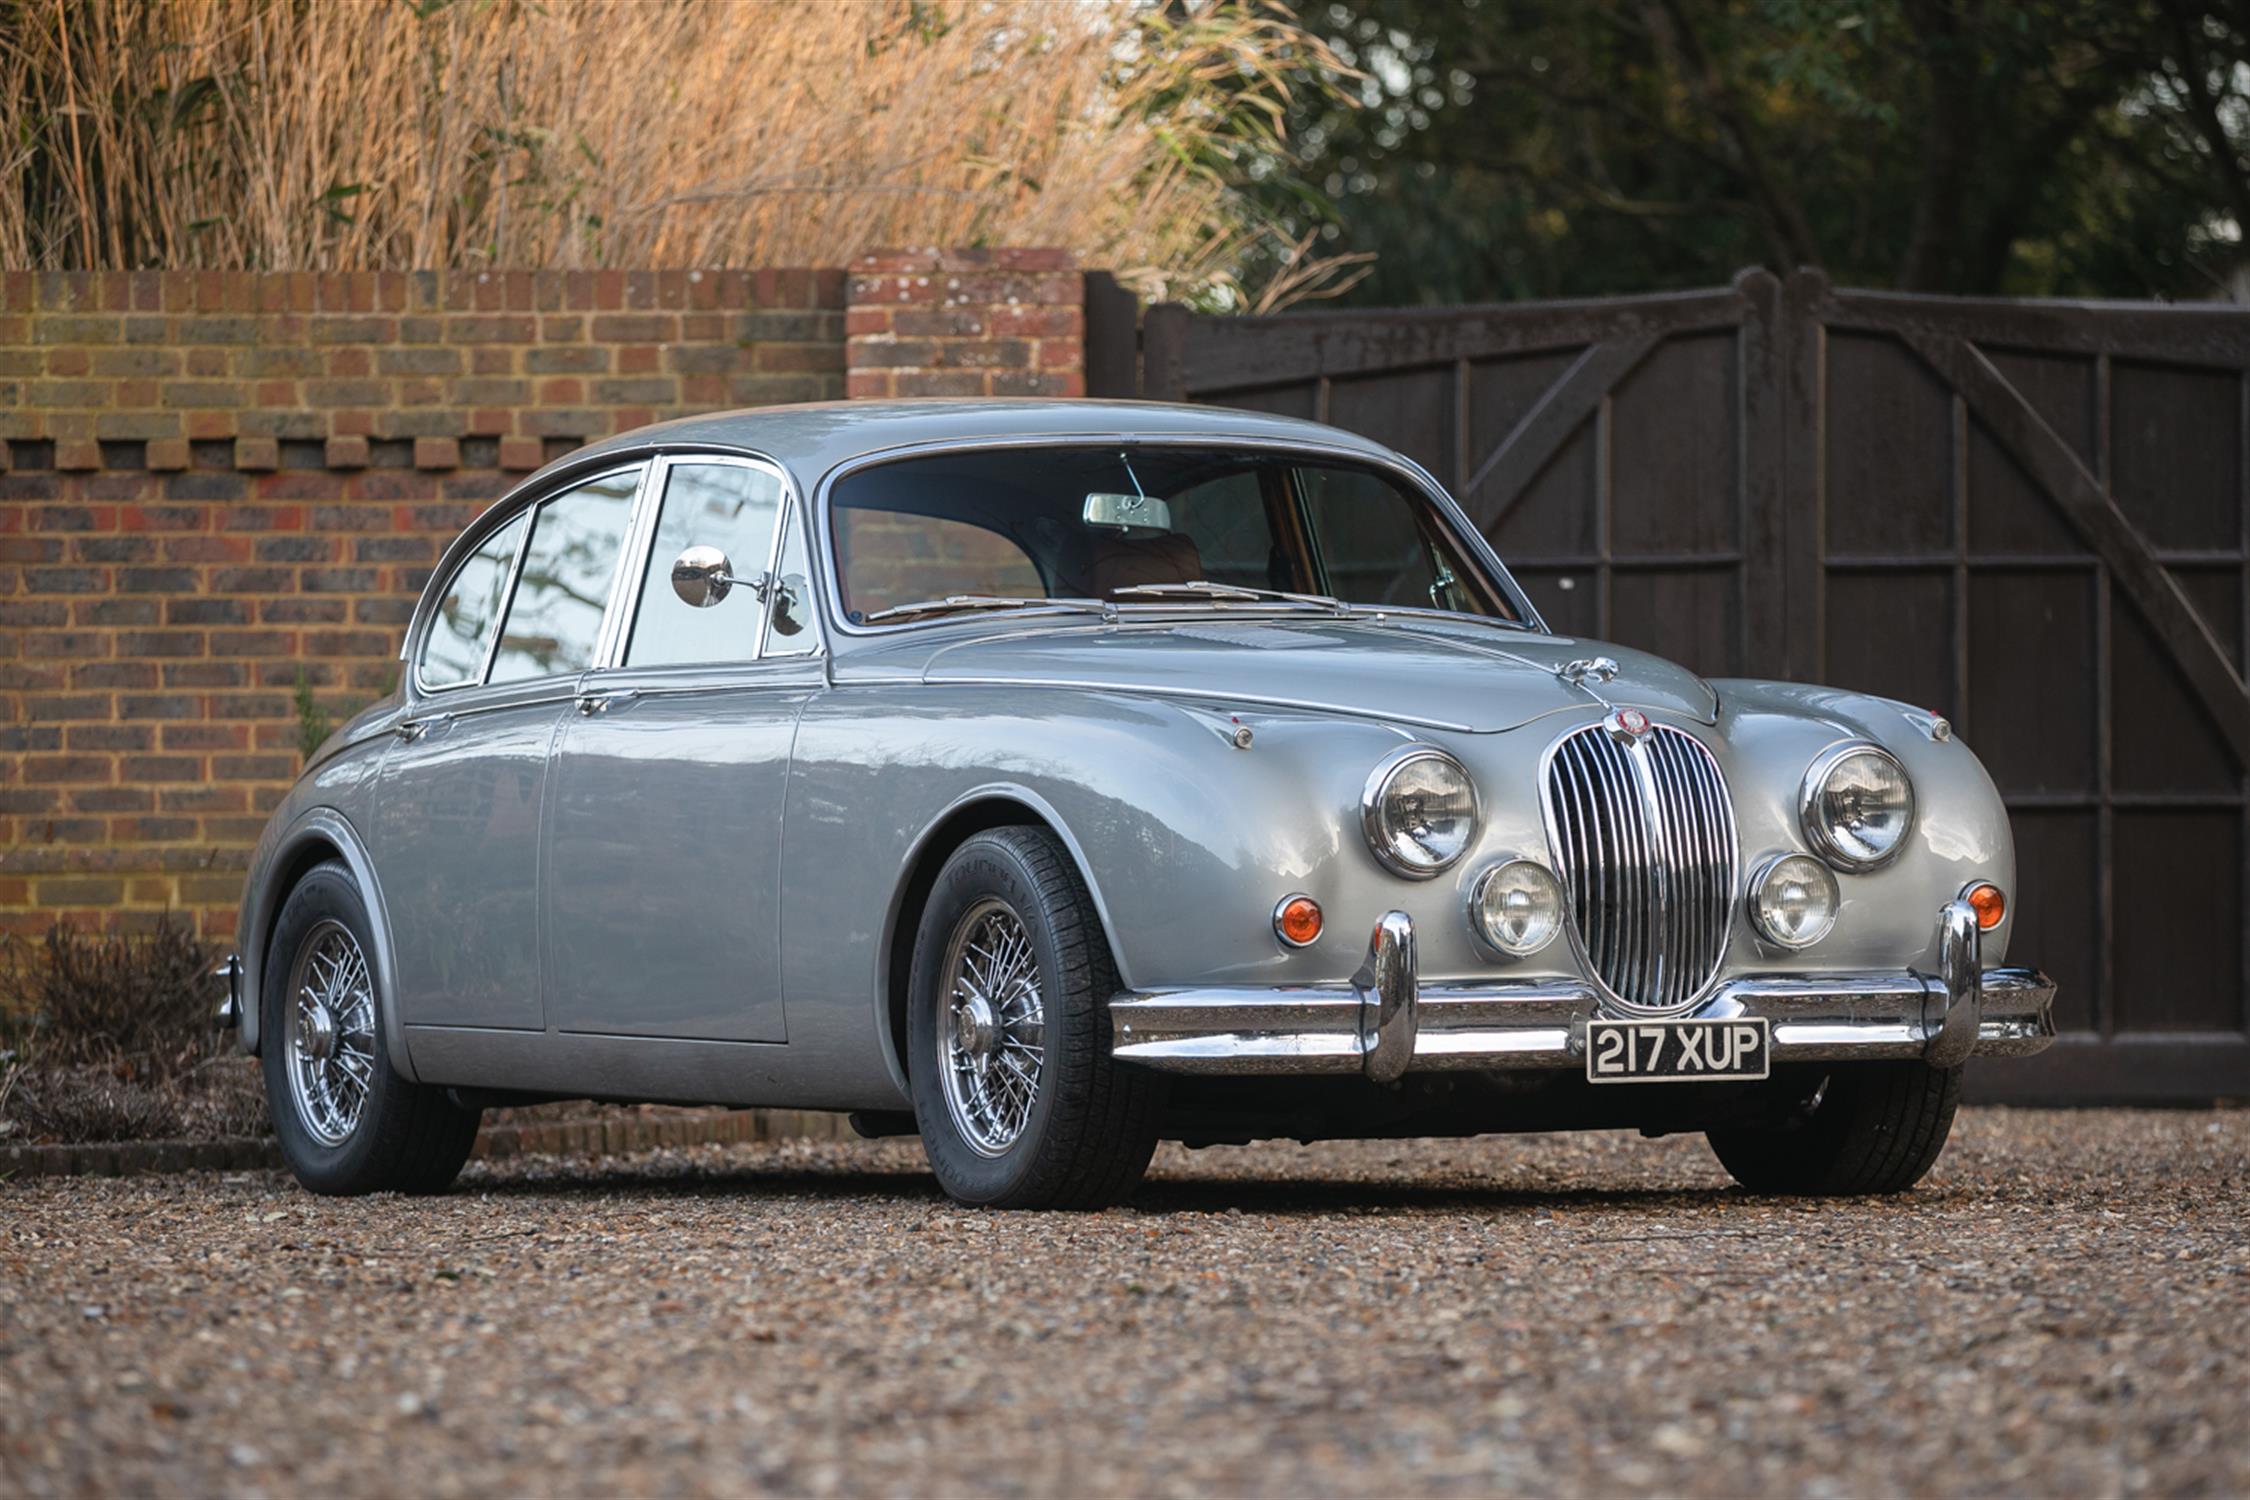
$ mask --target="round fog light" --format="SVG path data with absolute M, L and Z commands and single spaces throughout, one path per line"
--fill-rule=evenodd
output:
M 1471 916 L 1477 932 L 1487 944 L 1501 952 L 1520 957 L 1537 952 L 1553 939 L 1560 927 L 1562 902 L 1559 887 L 1553 875 L 1544 867 L 1529 860 L 1514 860 L 1487 871 L 1477 881 L 1471 899 Z
M 1776 944 L 1793 949 L 1807 947 L 1825 937 L 1833 926 L 1839 903 L 1838 885 L 1825 863 L 1806 855 L 1787 855 L 1771 861 L 1762 868 L 1753 883 L 1752 908 L 1755 923 L 1762 935 Z

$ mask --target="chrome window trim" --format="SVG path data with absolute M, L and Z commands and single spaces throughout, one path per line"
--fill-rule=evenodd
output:
M 738 467 L 771 474 L 780 484 L 781 494 L 761 573 L 769 575 L 775 571 L 790 517 L 797 509 L 797 490 L 791 474 L 781 463 L 762 454 L 691 449 L 658 453 L 649 460 L 650 475 L 660 474 L 660 482 L 644 483 L 628 545 L 628 555 L 620 559 L 620 576 L 610 612 L 616 617 L 603 650 L 596 655 L 595 670 L 656 670 L 655 666 L 633 668 L 624 660 L 637 618 L 640 590 L 672 471 L 676 467 Z M 763 660 L 770 619 L 770 605 L 761 607 L 750 654 L 737 658 L 719 658 L 704 663 L 669 663 L 664 665 L 722 667 L 750 664 Z M 819 656 L 819 650 L 798 657 Z
M 820 661 L 827 655 L 823 616 L 818 601 L 818 588 L 813 579 L 813 538 L 793 486 L 784 474 L 785 495 L 767 572 L 773 579 L 776 592 L 767 599 L 762 613 L 757 660 L 785 662 Z M 787 542 L 794 527 L 807 529 L 806 547 L 808 564 L 807 589 L 813 596 L 807 622 L 813 637 L 811 650 L 768 656 L 766 649 L 771 639 L 773 613 L 778 601 L 778 591 L 782 578 L 780 567 Z
M 519 519 L 521 534 L 517 542 L 498 608 L 474 684 L 480 686 L 488 685 L 498 646 L 503 637 L 530 544 L 536 528 L 538 512 L 545 500 L 525 507 Z
M 409 677 L 417 697 L 427 697 L 484 685 L 521 565 L 525 547 L 519 539 L 502 588 L 499 613 L 493 618 L 491 638 L 486 644 L 475 675 L 456 682 L 433 684 L 425 679 L 422 672 L 428 638 L 428 625 L 434 621 L 434 614 L 409 632 Z M 528 520 L 534 504 L 510 510 L 505 517 L 481 533 L 478 540 L 449 571 L 432 577 L 437 591 L 433 599 L 442 599 L 444 587 L 481 552 L 483 545 L 514 526 L 521 525 L 528 539 Z
M 1474 778 L 1457 757 L 1440 747 L 1417 742 L 1391 752 L 1378 762 L 1363 785 L 1360 801 L 1360 820 L 1364 839 L 1375 860 L 1389 873 L 1417 881 L 1432 880 L 1453 868 L 1474 851 L 1483 826 L 1481 793 Z M 1381 795 L 1390 778 L 1405 765 L 1420 759 L 1441 760 L 1453 766 L 1469 788 L 1471 799 L 1471 826 L 1460 855 L 1432 867 L 1410 866 L 1392 857 L 1380 835 Z
M 587 484 L 638 469 L 631 514 L 636 517 L 652 460 L 642 457 L 567 472 L 520 500 L 515 495 L 504 497 L 469 526 L 447 548 L 423 593 L 400 653 L 409 666 L 406 678 L 418 699 L 486 684 L 536 525 L 536 513 L 548 503 Z M 438 686 L 426 682 L 421 675 L 422 654 L 435 605 L 448 584 L 484 544 L 512 524 L 524 523 L 525 534 L 511 563 L 492 640 L 488 643 L 476 678 Z M 616 575 L 613 569 L 610 595 L 606 603 L 602 628 L 597 633 L 594 659 L 597 663 L 615 601 Z M 542 681 L 548 677 L 575 676 L 590 668 L 582 667 L 568 674 L 554 673 L 523 681 Z M 635 521 L 628 519 L 625 546 L 629 544 Z
M 1518 621 L 1434 611 L 1443 618 L 1468 620 L 1538 634 L 1548 633 L 1544 622 L 1529 597 L 1446 490 L 1424 468 L 1401 455 L 1368 452 L 1351 446 L 1303 439 L 1226 434 L 1154 434 L 1090 431 L 1040 436 L 941 439 L 875 450 L 835 464 L 817 483 L 813 508 L 814 575 L 823 598 L 821 608 L 841 638 L 882 637 L 950 622 L 952 617 L 943 615 L 879 626 L 855 625 L 845 618 L 833 539 L 833 490 L 840 481 L 870 467 L 939 453 L 1096 446 L 1238 448 L 1262 453 L 1310 455 L 1362 466 L 1389 474 L 1431 502 L 1457 544 L 1488 569 L 1498 592 L 1522 614 Z M 1085 610 L 1060 606 L 1015 611 L 1016 616 L 1084 614 Z M 1177 601 L 1158 605 L 1118 607 L 1177 610 Z M 1371 606 L 1355 607 L 1370 616 L 1390 611 Z
M 1810 852 L 1839 873 L 1867 874 L 1887 867 L 1902 855 L 1914 832 L 1920 816 L 1919 794 L 1902 761 L 1890 749 L 1871 739 L 1857 738 L 1834 743 L 1814 758 L 1799 789 L 1798 824 Z M 1906 824 L 1893 848 L 1874 860 L 1860 861 L 1838 850 L 1815 815 L 1816 803 L 1827 778 L 1843 758 L 1870 751 L 1891 762 L 1908 788 L 1910 800 Z
M 631 616 L 636 612 L 637 593 L 622 594 L 631 560 L 645 553 L 648 548 L 664 486 L 661 481 L 668 473 L 669 455 L 657 454 L 647 459 L 619 557 L 618 576 L 613 581 L 611 598 L 589 670 L 601 670 L 613 662 L 629 632 Z
M 670 449 L 662 438 L 651 437 L 637 443 L 600 443 L 549 462 L 495 501 L 456 534 L 441 551 L 419 593 L 395 659 L 411 667 L 442 586 L 475 549 L 512 520 L 588 478 L 652 462 L 675 451 L 747 456 L 778 462 L 760 450 L 730 444 L 719 438 L 700 439 L 692 448 Z M 411 669 L 402 672 L 401 682 L 410 700 L 425 696 Z
M 538 514 L 550 504 L 588 486 L 633 471 L 635 488 L 628 505 L 628 517 L 618 559 L 614 563 L 602 619 L 588 661 L 567 672 L 554 672 L 516 680 L 530 682 L 569 677 L 575 680 L 598 665 L 616 607 L 625 551 L 629 547 L 639 511 L 645 499 L 648 476 L 654 460 L 642 457 L 608 467 L 592 468 L 548 489 L 524 508 L 531 519 L 511 577 L 506 604 L 500 617 L 501 623 L 485 661 L 482 682 L 487 683 L 513 603 L 524 559 L 537 538 Z
M 398 729 L 413 728 L 423 730 L 450 722 L 465 721 L 487 714 L 517 709 L 569 703 L 578 698 L 578 683 L 583 679 L 581 674 L 570 678 L 554 677 L 521 680 L 526 684 L 540 686 L 540 691 L 519 696 L 507 694 L 505 690 L 518 684 L 504 684 L 489 696 L 410 714 L 399 722 Z M 483 693 L 486 686 L 479 684 L 473 686 Z

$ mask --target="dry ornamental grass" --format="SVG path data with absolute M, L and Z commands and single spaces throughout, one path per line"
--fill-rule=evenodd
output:
M 838 265 L 874 245 L 1058 245 L 1125 273 L 1149 291 L 1246 304 L 1237 269 L 1263 254 L 1270 300 L 1333 288 L 1352 268 L 1314 261 L 1242 185 L 1291 169 L 1282 114 L 1295 89 L 1334 89 L 1343 67 L 1274 0 L 1213 0 L 1162 8 L 1136 0 L 337 0 L 5 0 L 0 26 L 0 266 L 95 269 L 214 267 L 324 270 Z

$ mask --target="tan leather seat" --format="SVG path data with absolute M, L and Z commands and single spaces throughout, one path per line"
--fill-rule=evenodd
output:
M 1103 540 L 1095 551 L 1088 572 L 1094 597 L 1109 597 L 1118 589 L 1141 584 L 1190 582 L 1203 578 L 1200 552 L 1193 540 L 1180 532 L 1149 538 L 1114 537 Z

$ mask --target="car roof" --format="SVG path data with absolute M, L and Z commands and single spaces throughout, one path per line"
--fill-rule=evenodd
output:
M 677 419 L 635 429 L 574 451 L 563 461 L 574 469 L 604 457 L 664 448 L 703 447 L 752 450 L 780 461 L 808 488 L 840 463 L 872 453 L 926 443 L 1082 436 L 1101 441 L 1138 438 L 1243 439 L 1320 444 L 1393 461 L 1399 456 L 1383 446 L 1337 428 L 1301 419 L 1222 407 L 1119 400 L 961 398 L 893 401 L 860 400 L 764 407 Z

